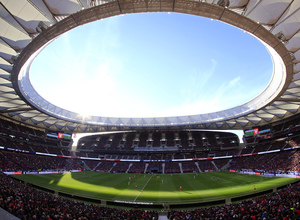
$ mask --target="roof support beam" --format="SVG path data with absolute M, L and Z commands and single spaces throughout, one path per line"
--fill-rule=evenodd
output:
M 277 100 L 277 101 L 290 102 L 300 102 L 300 99 L 296 98 L 280 98 L 278 99 Z
M 13 109 L 5 110 L 1 110 L 0 112 L 3 113 L 19 112 L 30 111 L 35 110 L 32 108 L 27 108 L 29 107 L 25 108 Z
M 119 0 L 117 0 L 117 2 L 120 12 L 120 14 L 122 14 L 122 10 Z

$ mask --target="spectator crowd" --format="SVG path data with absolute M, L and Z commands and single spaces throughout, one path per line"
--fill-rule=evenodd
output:
M 104 219 L 121 220 L 125 219 L 136 220 L 141 219 L 150 220 L 154 220 L 158 219 L 158 213 L 155 211 L 147 211 L 131 209 L 132 210 L 104 207 L 93 204 L 85 204 L 85 203 L 67 199 L 51 194 L 37 190 L 29 185 L 23 184 L 9 176 L 0 173 L 0 207 L 6 210 L 21 219 L 28 220 L 74 220 L 72 219 L 81 220 L 100 220 Z
M 243 202 L 220 206 L 191 210 L 180 211 L 176 210 L 170 211 L 168 214 L 168 219 L 173 220 L 181 220 L 192 219 L 190 220 L 202 219 L 209 220 L 207 219 L 224 220 L 228 219 L 245 220 L 283 220 L 300 219 L 300 190 L 300 184 L 294 185 L 273 193 L 256 198 L 243 201 Z

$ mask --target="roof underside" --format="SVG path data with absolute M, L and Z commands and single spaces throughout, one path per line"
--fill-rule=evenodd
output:
M 92 9 L 104 5 L 111 7 L 109 16 L 114 16 L 114 6 L 119 10 L 118 14 L 138 12 L 137 4 L 150 6 L 150 1 L 144 0 L 101 1 L 95 0 L 0 0 L 0 114 L 4 116 L 23 123 L 47 129 L 69 132 L 93 132 L 109 130 L 154 128 L 150 124 L 158 120 L 154 118 L 145 120 L 139 119 L 141 124 L 145 125 L 140 127 L 136 125 L 134 127 L 122 126 L 123 122 L 117 119 L 110 125 L 108 117 L 103 125 L 99 124 L 85 124 L 63 119 L 44 112 L 36 108 L 19 95 L 18 89 L 12 82 L 11 74 L 17 57 L 24 51 L 28 44 L 47 28 L 53 26 L 74 14 L 78 12 Z M 227 7 L 222 13 L 226 13 L 227 10 L 235 12 L 256 22 L 262 26 L 271 34 L 281 41 L 285 48 L 289 52 L 292 63 L 286 67 L 292 74 L 291 78 L 280 93 L 274 100 L 258 110 L 252 113 L 222 121 L 214 120 L 210 123 L 184 124 L 184 118 L 176 119 L 183 125 L 172 127 L 168 118 L 162 119 L 166 121 L 167 126 L 160 128 L 188 128 L 211 129 L 247 129 L 252 127 L 280 121 L 299 113 L 300 95 L 300 27 L 300 2 L 292 0 L 204 0 L 199 2 Z M 176 10 L 176 6 L 181 4 L 190 5 L 190 12 L 195 11 L 193 1 L 189 1 L 173 0 L 151 1 L 156 11 Z M 209 116 L 215 119 L 214 113 Z M 207 18 L 211 13 L 207 10 Z M 194 116 L 188 116 L 187 121 Z M 189 12 L 187 7 L 184 12 Z M 85 19 L 92 14 L 86 15 Z M 149 126 L 146 125 L 149 120 Z

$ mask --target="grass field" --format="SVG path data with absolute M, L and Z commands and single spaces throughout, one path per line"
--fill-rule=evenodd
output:
M 88 172 L 41 175 L 18 175 L 17 178 L 25 181 L 31 183 L 61 192 L 69 193 L 75 195 L 89 198 L 100 199 L 111 201 L 117 200 L 135 202 L 149 202 L 158 203 L 167 202 L 172 204 L 196 202 L 205 202 L 251 194 L 255 192 L 264 191 L 270 189 L 296 181 L 296 179 L 290 178 L 283 178 L 267 177 L 226 172 L 214 172 L 194 174 L 158 174 L 154 175 L 148 174 L 141 174 L 103 173 L 87 171 Z M 182 191 L 179 190 L 181 185 Z

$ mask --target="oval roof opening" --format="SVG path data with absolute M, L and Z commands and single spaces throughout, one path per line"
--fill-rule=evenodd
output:
M 112 17 L 81 26 L 62 35 L 42 50 L 33 63 L 30 72 L 30 79 L 36 91 L 49 102 L 68 110 L 86 115 L 91 115 L 111 117 L 160 117 L 193 115 L 214 112 L 228 109 L 245 103 L 261 93 L 269 83 L 273 72 L 273 66 L 271 57 L 264 45 L 257 39 L 244 31 L 219 21 L 192 15 L 173 13 L 143 13 Z

